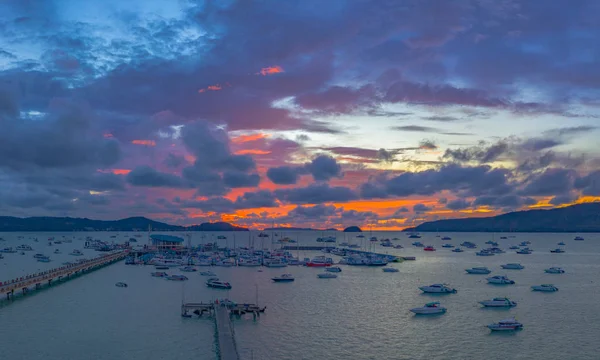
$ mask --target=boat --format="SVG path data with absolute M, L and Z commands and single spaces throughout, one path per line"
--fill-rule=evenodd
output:
M 416 241 L 418 242 L 413 242 L 412 245 L 416 247 L 424 247 L 424 245 L 420 242 Z
M 59 249 L 57 249 L 59 248 L 55 249 L 54 254 L 60 254 L 61 253 Z
M 75 249 L 70 253 L 68 254 L 70 255 L 77 256 L 81 256 L 84 254 L 79 250 Z
M 464 252 L 464 250 L 460 248 L 454 248 L 454 249 L 450 251 L 458 253 L 460 252 Z
M 307 261 L 306 266 L 311 267 L 328 267 L 332 265 L 333 263 L 333 259 L 331 258 L 327 258 L 324 256 L 316 256 L 308 262 Z
M 449 287 L 444 284 L 431 284 L 433 285 L 419 287 L 419 289 L 425 293 L 456 293 L 457 291 L 456 289 L 452 288 Z
M 421 238 L 421 235 L 415 234 L 410 234 L 408 238 L 414 239 L 418 238 Z
M 217 275 L 214 272 L 210 271 L 203 271 L 199 273 L 202 276 L 209 276 L 214 277 Z
M 282 274 L 281 276 L 275 277 L 272 278 L 272 281 L 277 282 L 292 282 L 295 280 L 293 276 L 290 274 Z
M 490 271 L 487 267 L 474 267 L 472 268 L 464 270 L 469 274 L 487 274 L 491 273 L 491 269 Z
M 194 272 L 198 270 L 191 266 L 187 266 L 179 269 L 181 270 L 179 271 L 186 272 Z
M 494 241 L 489 240 L 491 241 L 486 241 L 485 244 L 488 244 L 494 246 L 498 246 L 498 243 Z
M 509 239 L 505 236 L 501 236 L 500 239 Z
M 549 251 L 552 253 L 565 253 L 565 250 L 564 250 L 560 248 L 557 248 Z
M 518 251 L 515 252 L 518 254 L 531 254 L 533 251 L 528 248 L 524 248 Z
M 39 253 L 37 255 L 36 253 L 33 257 L 37 259 L 40 258 L 48 257 L 46 255 Z
M 320 237 L 315 240 L 318 242 L 332 243 L 336 242 L 336 238 L 332 236 L 329 236 L 325 237 Z
M 584 238 L 580 236 L 577 236 L 573 239 L 576 241 L 583 241 L 584 239 Z
M 179 275 L 175 274 L 177 275 L 172 275 L 166 278 L 167 280 L 176 281 L 184 281 L 189 279 L 185 276 L 183 275 Z
M 128 287 L 128 285 L 126 283 L 122 282 L 117 282 L 115 285 L 115 286 L 120 287 Z
M 250 258 L 239 258 L 237 264 L 238 266 L 247 267 L 254 267 L 261 266 L 260 259 Z
M 560 241 L 557 245 L 561 246 L 565 246 L 566 244 L 565 243 L 561 241 L 561 243 Z
M 24 245 L 20 245 L 16 247 L 16 250 L 19 251 L 31 251 L 34 249 L 31 246 L 23 244 Z
M 479 303 L 485 307 L 503 307 L 508 308 L 517 306 L 516 302 L 504 297 L 499 297 L 488 300 L 480 301 Z
M 477 248 L 477 245 L 471 242 L 467 241 L 464 242 L 459 245 L 465 247 L 470 248 Z
M 150 276 L 155 277 L 166 277 L 169 275 L 165 272 L 154 272 L 150 274 L 152 275 Z
M 518 270 L 521 270 L 525 268 L 524 266 L 518 263 L 508 263 L 500 266 L 504 269 Z
M 523 324 L 522 324 L 518 322 L 513 318 L 508 319 L 502 320 L 497 323 L 494 323 L 487 326 L 491 331 L 514 331 L 523 329 Z
M 447 243 L 446 243 L 441 246 L 444 248 L 454 248 L 454 245 Z
M 378 240 L 377 237 L 373 237 L 375 236 L 371 237 L 370 236 L 369 241 L 374 242 L 376 242 Z
M 4 255 L 3 257 L 2 253 L 0 253 L 0 259 L 4 259 Z
M 41 257 L 36 259 L 38 260 L 36 261 L 40 262 L 47 263 L 51 261 L 49 257 Z
M 286 263 L 283 259 L 277 258 L 274 258 L 270 259 L 266 259 L 264 260 L 264 264 L 266 267 L 275 268 L 286 267 L 287 265 L 287 261 Z
M 263 238 L 269 237 L 269 235 L 263 232 L 262 232 L 258 234 L 258 237 Z
M 342 272 L 342 269 L 341 268 L 336 266 L 331 266 L 333 267 L 329 267 L 325 269 L 325 271 L 330 272 L 337 273 Z
M 487 250 L 483 249 L 476 253 L 477 256 L 493 256 L 496 254 Z
M 211 278 L 207 280 L 206 285 L 209 287 L 219 289 L 230 289 L 232 288 L 231 284 L 227 282 L 221 281 L 217 278 Z
M 514 246 L 510 246 L 509 249 L 512 250 L 518 250 L 519 248 L 519 246 L 513 245 Z
M 410 309 L 410 311 L 418 315 L 423 315 L 442 314 L 446 313 L 447 309 L 446 308 L 441 306 L 440 302 L 431 302 L 426 304 L 422 307 Z
M 433 246 L 429 245 L 427 246 L 422 250 L 427 251 L 436 251 L 436 250 Z
M 398 244 L 396 245 L 394 245 L 393 248 L 397 249 L 401 249 L 404 247 L 402 245 Z
M 530 287 L 534 291 L 547 292 L 555 292 L 559 290 L 558 288 L 551 284 L 544 284 L 540 285 L 536 285 Z
M 448 236 L 445 236 L 440 239 L 444 241 L 451 240 L 452 240 L 452 238 Z
M 337 275 L 332 273 L 326 272 L 325 273 L 321 273 L 316 276 L 319 278 L 337 278 Z
M 166 270 L 170 269 L 170 267 L 165 265 L 159 265 L 154 267 L 156 268 L 154 269 L 159 270 Z
M 509 279 L 505 276 L 494 276 L 486 279 L 488 283 L 493 284 L 498 284 L 502 285 L 511 284 L 515 284 L 515 282 L 514 281 Z
M 563 269 L 559 267 L 550 267 L 550 268 L 543 270 L 546 272 L 544 273 L 555 274 L 560 274 L 565 273 L 564 269 Z
M 381 270 L 384 272 L 391 273 L 395 273 L 400 271 L 397 268 L 385 267 Z

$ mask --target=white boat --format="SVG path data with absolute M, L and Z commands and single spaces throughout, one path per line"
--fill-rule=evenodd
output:
M 456 253 L 463 252 L 464 252 L 464 250 L 460 248 L 455 248 L 452 250 L 451 251 Z
M 491 284 L 503 284 L 501 285 L 508 284 L 515 284 L 515 282 L 514 281 L 509 279 L 505 276 L 495 276 L 485 279 Z
M 426 304 L 422 307 L 410 309 L 410 311 L 416 314 L 421 315 L 442 314 L 446 313 L 447 309 L 441 306 L 439 302 L 431 302 Z
M 209 287 L 220 289 L 231 289 L 232 287 L 230 283 L 222 281 L 216 278 L 212 278 L 207 280 L 206 285 Z
M 319 278 L 337 278 L 337 275 L 333 273 L 324 272 L 326 273 L 321 273 L 316 276 Z
M 34 249 L 31 246 L 23 244 L 24 245 L 20 245 L 16 247 L 16 250 L 19 251 L 31 251 Z
M 444 284 L 431 284 L 433 285 L 419 287 L 419 289 L 425 293 L 456 293 L 457 291 L 456 289 L 452 288 L 449 287 Z
M 68 255 L 78 256 L 82 256 L 84 254 L 79 250 L 75 249 Z
M 565 273 L 564 269 L 563 269 L 559 267 L 550 267 L 550 268 L 543 270 L 546 272 L 544 273 L 556 274 L 560 274 Z
M 525 268 L 524 266 L 518 263 L 508 263 L 500 266 L 504 269 L 518 270 L 521 270 Z
M 292 282 L 295 280 L 293 276 L 290 274 L 282 274 L 281 276 L 275 277 L 272 278 L 272 281 L 277 282 Z
M 484 249 L 477 252 L 476 251 L 476 255 L 479 256 L 493 256 L 496 254 L 488 251 Z
M 325 268 L 325 271 L 329 272 L 336 273 L 342 272 L 342 270 L 341 268 L 336 266 L 332 266 L 332 267 Z
M 264 262 L 265 267 L 276 268 L 286 267 L 287 265 L 287 263 L 283 260 L 279 258 L 274 258 L 270 259 L 265 259 Z
M 479 303 L 485 307 L 513 307 L 518 306 L 516 302 L 504 297 L 497 297 L 499 298 L 494 298 L 490 300 L 488 300 L 480 301 Z
M 397 268 L 385 267 L 381 270 L 384 272 L 392 273 L 399 272 L 399 270 Z
M 217 275 L 214 272 L 210 271 L 203 271 L 199 273 L 202 276 L 209 276 L 214 277 Z
M 533 291 L 550 292 L 554 292 L 558 291 L 558 288 L 551 284 L 544 284 L 540 285 L 536 285 L 530 287 Z
M 520 330 L 523 328 L 523 324 L 522 324 L 518 322 L 513 318 L 508 319 L 502 320 L 497 323 L 495 323 L 488 325 L 488 328 L 493 331 L 511 331 Z
M 561 246 L 565 246 L 566 244 L 565 243 L 561 241 L 561 243 L 560 241 L 557 245 Z
M 530 249 L 528 248 L 524 248 L 518 251 L 515 252 L 518 254 L 531 254 L 533 251 Z
M 490 271 L 487 267 L 472 267 L 474 268 L 466 269 L 465 271 L 470 274 L 487 274 L 491 273 L 491 269 Z
M 445 244 L 443 244 L 442 247 L 445 248 L 454 248 L 454 245 L 447 243 Z

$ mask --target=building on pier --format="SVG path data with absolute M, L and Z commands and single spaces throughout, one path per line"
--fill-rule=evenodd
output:
M 150 237 L 151 241 L 151 245 L 159 251 L 165 251 L 169 250 L 178 251 L 182 250 L 184 247 L 184 239 L 180 237 L 176 236 L 159 234 L 151 234 Z

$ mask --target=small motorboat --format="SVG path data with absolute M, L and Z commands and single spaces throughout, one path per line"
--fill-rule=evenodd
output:
M 424 247 L 424 245 L 420 242 L 416 241 L 418 242 L 413 242 L 412 245 L 416 247 Z
M 169 266 L 163 265 L 162 265 L 155 266 L 155 269 L 158 270 L 166 270 L 170 269 Z
M 561 241 L 561 243 L 560 241 L 557 245 L 561 246 L 565 246 L 566 244 L 565 243 Z
M 438 293 L 445 294 L 456 293 L 457 291 L 456 289 L 448 287 L 447 285 L 443 284 L 431 284 L 433 285 L 419 287 L 419 289 L 425 293 Z
M 417 234 L 412 234 L 407 238 L 421 238 L 421 236 Z
M 479 303 L 485 307 L 513 307 L 518 306 L 516 302 L 504 297 L 497 297 L 499 298 L 494 298 L 490 300 L 488 300 L 480 301 Z
M 209 287 L 219 289 L 230 289 L 232 288 L 231 284 L 227 282 L 221 281 L 217 278 L 212 278 L 207 280 L 206 285 Z
M 57 247 L 54 252 L 54 254 L 60 254 L 61 253 L 59 249 Z
M 518 251 L 515 252 L 518 254 L 531 254 L 533 251 L 528 248 L 524 248 Z
M 493 256 L 496 254 L 487 250 L 484 249 L 476 253 L 476 255 L 479 256 Z
M 122 282 L 117 282 L 115 285 L 115 286 L 120 287 L 128 287 L 128 285 L 126 283 Z
M 494 246 L 498 246 L 498 243 L 494 241 L 489 240 L 491 241 L 486 241 L 485 244 L 488 244 Z
M 78 256 L 82 256 L 84 254 L 79 250 L 75 249 L 68 255 Z
M 456 253 L 463 252 L 464 252 L 464 250 L 460 248 L 455 248 L 452 250 L 451 251 Z
M 451 240 L 452 240 L 452 238 L 448 236 L 445 236 L 440 239 L 444 241 Z
M 560 248 L 558 248 L 550 250 L 551 253 L 565 253 L 565 250 L 564 250 Z
M 576 241 L 583 241 L 584 239 L 584 238 L 580 236 L 577 236 L 573 239 Z
M 504 269 L 517 270 L 521 270 L 525 268 L 524 266 L 518 263 L 508 263 L 500 266 Z
M 209 276 L 214 277 L 217 275 L 214 272 L 210 271 L 203 271 L 199 273 L 202 276 Z
M 185 272 L 196 272 L 197 270 L 197 269 L 191 266 L 186 266 L 182 268 L 180 268 L 180 271 Z
M 422 307 L 410 309 L 410 311 L 418 315 L 423 315 L 442 314 L 446 313 L 447 309 L 446 308 L 441 306 L 440 302 L 431 302 L 426 304 Z
M 51 261 L 49 257 L 46 256 L 44 257 L 37 258 L 37 261 L 40 262 L 47 263 Z
M 523 329 L 523 324 L 522 324 L 518 322 L 513 318 L 508 319 L 502 320 L 497 323 L 494 323 L 487 326 L 490 330 L 495 331 L 514 331 Z
M 337 278 L 337 275 L 332 273 L 324 272 L 326 273 L 321 273 L 316 276 L 319 278 L 324 279 Z
M 514 246 L 510 246 L 509 249 L 512 250 L 518 250 L 519 248 L 519 246 L 513 245 Z
M 446 243 L 447 244 L 443 244 L 442 247 L 445 248 L 454 248 L 454 245 Z
M 381 270 L 383 270 L 383 272 L 392 273 L 398 272 L 400 271 L 396 268 L 389 267 L 385 267 Z
M 547 292 L 555 292 L 559 290 L 558 288 L 551 284 L 544 284 L 540 285 L 536 285 L 530 287 L 534 291 Z
M 563 269 L 559 267 L 550 267 L 550 268 L 543 270 L 546 272 L 544 273 L 555 274 L 561 274 L 565 273 L 564 269 Z
M 334 266 L 332 267 L 326 268 L 325 271 L 330 272 L 337 273 L 342 272 L 342 269 L 340 267 Z
M 150 276 L 155 277 L 166 277 L 169 275 L 165 272 L 154 272 L 150 274 L 152 275 Z
M 394 245 L 393 248 L 397 249 L 401 249 L 404 247 L 402 245 L 398 244 L 396 245 Z
M 514 284 L 516 283 L 512 280 L 511 280 L 505 276 L 494 276 L 486 279 L 488 283 L 493 284 L 506 285 L 510 284 Z
M 186 276 L 182 275 L 172 275 L 166 278 L 167 280 L 176 281 L 184 281 L 189 279 Z
M 37 255 L 36 253 L 33 257 L 37 259 L 39 258 L 43 258 L 47 256 L 46 255 L 39 253 Z
M 433 246 L 429 245 L 427 246 L 422 250 L 427 251 L 436 251 L 436 250 Z
M 272 281 L 277 282 L 292 282 L 295 280 L 293 276 L 290 274 L 283 274 L 280 276 L 274 277 L 273 276 Z
M 490 271 L 487 267 L 474 267 L 472 268 L 464 270 L 469 274 L 487 274 L 491 273 L 491 269 Z

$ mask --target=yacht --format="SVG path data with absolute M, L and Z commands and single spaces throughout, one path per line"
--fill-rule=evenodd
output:
M 471 242 L 467 241 L 464 242 L 459 245 L 465 247 L 470 248 L 477 248 L 477 245 Z
M 460 248 L 456 247 L 458 248 L 454 248 L 454 249 L 450 251 L 458 253 L 460 252 L 464 252 L 464 250 Z
M 444 248 L 454 248 L 454 245 L 447 243 L 446 243 L 441 246 Z
M 560 241 L 557 245 L 561 246 L 565 246 L 566 244 L 565 243 L 561 241 L 561 243 Z
M 457 291 L 456 289 L 452 288 L 449 287 L 443 284 L 431 284 L 433 285 L 419 287 L 419 289 L 423 291 L 425 293 L 456 293 Z
M 220 289 L 231 289 L 232 287 L 230 283 L 222 281 L 216 278 L 211 278 L 207 280 L 206 285 L 209 287 Z
M 328 267 L 332 265 L 333 263 L 333 259 L 331 258 L 327 258 L 324 256 L 316 256 L 307 263 L 306 266 L 311 267 Z
M 398 272 L 400 271 L 397 268 L 385 267 L 381 270 L 383 270 L 383 272 L 393 273 Z
M 34 249 L 31 246 L 23 244 L 24 245 L 20 245 L 16 247 L 16 250 L 19 251 L 31 251 Z
M 509 279 L 505 276 L 495 276 L 485 279 L 491 284 L 502 284 L 500 285 L 509 284 L 515 284 L 515 282 L 514 281 Z
M 421 238 L 421 235 L 416 234 L 413 234 L 409 235 L 409 238 Z
M 186 266 L 182 268 L 180 268 L 180 271 L 185 272 L 195 272 L 198 270 L 191 266 Z
M 560 248 L 557 248 L 549 251 L 552 253 L 565 253 L 565 250 L 564 250 Z
M 573 239 L 576 241 L 583 241 L 584 239 L 584 238 L 580 236 L 577 236 Z
M 531 254 L 533 251 L 528 248 L 524 248 L 518 251 L 515 252 L 518 254 Z
M 518 263 L 509 263 L 500 266 L 504 269 L 518 270 L 521 270 L 525 268 L 524 266 Z
M 474 267 L 472 268 L 464 270 L 469 274 L 487 274 L 491 273 L 491 269 L 490 271 L 487 267 Z
M 274 258 L 270 259 L 266 259 L 264 260 L 264 264 L 266 267 L 275 268 L 287 267 L 287 262 L 286 262 L 280 258 Z
M 165 272 L 154 272 L 150 274 L 152 275 L 150 276 L 155 277 L 166 277 L 169 275 Z
M 555 274 L 560 274 L 565 273 L 564 269 L 563 269 L 559 267 L 550 267 L 550 268 L 543 270 L 546 272 L 544 273 Z
M 452 238 L 448 236 L 445 236 L 440 239 L 444 241 L 451 240 L 452 240 Z
M 415 242 L 413 242 L 412 245 L 416 247 L 424 247 L 424 246 L 421 242 L 417 241 Z
M 490 330 L 495 331 L 513 331 L 520 330 L 523 328 L 523 324 L 522 324 L 518 322 L 513 318 L 508 319 L 502 320 L 497 323 L 494 323 L 487 326 Z
M 540 285 L 536 285 L 530 287 L 533 291 L 550 292 L 555 292 L 559 290 L 558 288 L 551 284 L 544 284 Z
M 82 256 L 84 254 L 79 250 L 75 249 L 68 255 L 78 256 Z
M 326 273 L 321 273 L 316 276 L 319 278 L 337 278 L 337 275 L 332 273 L 324 272 Z
M 476 252 L 476 255 L 479 256 L 493 256 L 496 254 L 485 249 L 483 249 L 478 252 Z
M 336 266 L 331 266 L 333 267 L 329 267 L 325 269 L 325 271 L 330 272 L 337 273 L 342 272 L 342 269 L 341 268 Z
M 440 302 L 431 302 L 426 304 L 422 307 L 410 309 L 410 311 L 418 315 L 445 314 L 447 309 L 441 306 Z
M 209 276 L 214 277 L 217 275 L 214 272 L 210 271 L 203 271 L 199 273 L 202 276 Z
M 239 258 L 237 264 L 239 266 L 250 267 L 254 267 L 261 266 L 260 261 L 259 259 L 245 258 Z
M 488 300 L 480 301 L 479 303 L 485 307 L 503 307 L 508 308 L 517 306 L 516 302 L 504 297 L 497 297 L 499 298 L 494 298 L 490 300 Z
M 283 274 L 280 276 L 274 277 L 273 276 L 272 281 L 277 282 L 292 282 L 295 280 L 293 276 L 290 274 Z

